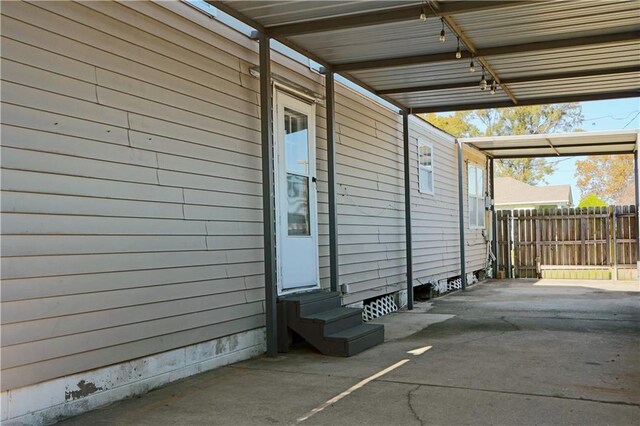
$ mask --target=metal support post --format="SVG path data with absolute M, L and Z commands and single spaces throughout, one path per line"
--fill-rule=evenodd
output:
M 259 33 L 257 38 L 259 42 L 260 90 L 260 107 L 262 158 L 263 222 L 264 244 L 265 305 L 267 344 L 267 355 L 274 358 L 277 354 L 277 284 L 275 246 L 275 211 L 274 188 L 274 154 L 273 133 L 272 96 L 270 61 L 270 39 L 263 33 Z
M 407 306 L 409 310 L 413 310 L 413 265 L 412 242 L 411 202 L 410 159 L 409 132 L 409 117 L 407 112 L 402 112 L 403 128 L 404 165 L 405 208 L 406 260 L 407 290 Z
M 492 230 L 492 240 L 491 249 L 495 257 L 492 264 L 493 274 L 493 279 L 497 278 L 498 267 L 497 224 L 497 217 L 495 207 L 496 194 L 495 193 L 495 171 L 494 158 L 489 159 L 490 177 L 490 192 L 492 200 L 491 210 Z
M 634 153 L 634 176 L 635 196 L 636 218 L 636 238 L 637 260 L 638 279 L 640 280 L 640 212 L 638 211 L 640 203 L 639 182 L 639 164 L 638 157 L 640 153 L 637 149 Z
M 464 202 L 464 184 L 463 180 L 464 176 L 464 162 L 463 147 L 460 141 L 456 140 L 458 155 L 458 181 L 459 203 L 459 230 L 460 260 L 461 282 L 463 291 L 467 285 L 466 268 L 465 245 Z
M 338 221 L 336 187 L 337 183 L 336 174 L 335 128 L 335 95 L 334 74 L 331 70 L 326 70 L 325 77 L 326 101 L 326 119 L 327 141 L 328 196 L 329 214 L 329 241 L 330 263 L 330 283 L 331 291 L 339 291 L 338 236 L 337 231 Z

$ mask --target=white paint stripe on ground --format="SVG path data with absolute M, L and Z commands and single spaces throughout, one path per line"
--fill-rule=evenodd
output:
M 363 380 L 317 407 L 312 410 L 302 417 L 297 419 L 297 423 L 300 423 L 308 419 L 314 415 L 320 412 L 329 406 L 334 404 L 343 398 L 347 396 L 368 383 L 386 374 L 410 361 L 409 359 L 404 359 Z
M 424 353 L 432 348 L 432 346 L 426 346 L 424 347 L 423 347 L 408 351 L 406 352 L 409 354 L 416 355 L 414 356 L 420 355 Z

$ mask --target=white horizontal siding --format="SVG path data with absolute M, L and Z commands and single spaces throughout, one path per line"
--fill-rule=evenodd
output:
M 458 164 L 454 138 L 434 129 L 418 120 L 410 120 L 411 136 L 410 140 L 411 154 L 412 213 L 414 286 L 455 276 L 460 274 L 459 225 L 458 204 Z M 417 144 L 418 138 L 431 143 L 433 148 L 434 194 L 420 193 L 418 183 L 418 161 Z
M 264 326 L 264 272 L 262 242 L 262 203 L 258 81 L 248 73 L 258 61 L 256 43 L 181 3 L 132 3 L 9 2 L 2 6 L 2 143 L 2 279 L 2 389 L 14 388 Z M 406 288 L 402 127 L 399 115 L 338 84 L 336 100 L 340 283 L 350 285 L 345 304 Z M 423 280 L 457 273 L 456 154 L 445 137 L 412 120 L 412 156 L 418 133 L 432 139 L 436 148 L 436 198 L 417 195 L 417 169 L 412 169 L 416 284 Z M 317 105 L 317 179 L 321 286 L 328 287 L 328 224 L 325 108 Z M 273 72 L 320 93 L 324 77 L 274 51 Z
M 3 97 L 2 244 L 2 361 L 3 389 L 17 387 L 263 326 L 263 279 L 261 163 L 256 85 L 242 86 L 240 59 L 215 46 L 224 40 L 209 30 L 206 43 L 149 18 L 123 4 L 27 3 L 14 2 L 3 7 L 2 62 Z M 140 6 L 167 16 L 174 14 L 158 4 Z M 143 31 L 145 26 L 158 29 L 154 34 Z
M 465 236 L 466 246 L 465 250 L 466 268 L 467 272 L 475 271 L 484 268 L 488 254 L 488 250 L 485 238 L 482 234 L 489 232 L 490 228 L 489 218 L 485 218 L 485 229 L 470 228 L 469 223 L 468 196 L 468 181 L 467 174 L 468 170 L 467 165 L 471 163 L 479 167 L 486 169 L 486 157 L 478 151 L 469 147 L 465 147 L 464 152 L 465 167 L 464 170 L 464 187 L 465 195 L 464 199 L 465 213 Z M 485 169 L 485 191 L 487 190 L 488 184 L 488 174 Z

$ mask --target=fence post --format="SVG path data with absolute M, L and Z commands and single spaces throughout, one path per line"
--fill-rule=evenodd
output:
M 617 211 L 618 207 L 612 207 L 612 224 L 611 228 L 612 240 L 613 265 L 613 279 L 618 281 L 618 273 L 617 250 Z
M 537 278 L 542 278 L 541 267 L 541 233 L 540 220 L 537 216 L 535 219 L 535 232 L 536 246 L 535 244 L 536 249 L 535 253 L 536 271 Z M 534 210 L 536 217 L 537 215 L 537 210 Z
M 581 240 L 581 265 L 586 267 L 586 244 L 585 240 L 586 234 L 586 220 L 585 213 L 587 209 L 580 209 L 580 214 L 581 214 L 580 218 Z
M 512 215 L 513 211 L 509 210 L 506 218 L 506 238 L 507 244 L 506 248 L 507 256 L 507 278 L 513 278 L 512 265 L 512 230 L 513 226 L 512 219 Z

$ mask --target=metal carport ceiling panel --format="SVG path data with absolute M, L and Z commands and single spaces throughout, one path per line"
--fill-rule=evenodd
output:
M 231 0 L 224 3 L 250 18 L 259 22 L 265 26 L 270 26 L 287 24 L 307 21 L 322 18 L 328 18 L 356 13 L 375 11 L 410 5 L 420 4 L 420 1 L 380 0 L 334 1 L 295 0 L 279 1 L 261 1 Z
M 611 0 L 525 1 L 380 1 L 212 1 L 212 4 L 260 30 L 390 101 L 402 109 L 413 112 L 445 111 L 629 97 L 640 95 L 640 1 Z M 487 79 L 493 78 L 502 83 L 494 96 L 478 89 L 482 65 L 487 68 Z M 447 36 L 444 44 L 438 41 L 442 18 L 445 23 Z M 462 59 L 455 60 L 457 36 L 462 40 Z M 472 53 L 475 57 L 476 73 L 470 73 L 468 69 Z M 426 23 L 419 19 L 421 10 L 427 14 Z
M 572 156 L 606 154 L 630 154 L 635 152 L 638 138 L 638 130 L 623 130 L 619 131 L 585 132 L 562 134 L 520 135 L 470 138 L 459 138 L 460 142 L 470 145 L 483 152 L 493 158 L 515 158 L 561 156 Z

